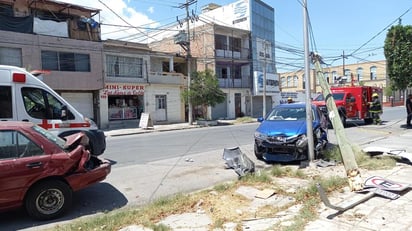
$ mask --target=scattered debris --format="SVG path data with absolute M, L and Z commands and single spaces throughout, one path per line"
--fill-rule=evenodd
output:
M 247 173 L 251 173 L 255 171 L 255 166 L 254 162 L 247 157 L 239 148 L 240 147 L 236 147 L 234 148 L 225 148 L 223 154 L 223 159 L 226 160 L 226 164 L 229 168 L 233 168 L 237 174 L 241 177 L 247 174 Z
M 330 161 L 322 160 L 323 159 L 319 160 L 316 164 L 316 166 L 321 167 L 323 167 L 336 166 L 336 162 L 334 161 Z
M 316 185 L 320 196 L 323 203 L 328 207 L 342 212 L 352 208 L 368 200 L 374 196 L 379 195 L 389 199 L 394 200 L 400 197 L 400 195 L 396 193 L 392 192 L 393 191 L 400 192 L 412 187 L 412 184 L 406 184 L 392 181 L 379 176 L 374 176 L 367 178 L 362 189 L 364 190 L 355 191 L 359 193 L 365 192 L 369 193 L 363 198 L 345 207 L 336 206 L 331 204 L 324 190 L 318 182 Z
M 412 164 L 412 153 L 405 152 L 407 151 L 403 149 L 393 149 L 381 147 L 374 146 L 370 146 L 363 149 L 364 152 L 368 153 L 373 156 L 378 155 L 387 155 L 396 156 L 401 158 L 404 160 L 408 160 L 406 161 L 410 164 Z
M 191 158 L 186 158 L 185 161 L 188 162 L 193 162 L 195 161 Z
M 254 196 L 257 198 L 266 199 L 270 197 L 275 194 L 275 190 L 271 189 L 265 189 L 260 191 Z

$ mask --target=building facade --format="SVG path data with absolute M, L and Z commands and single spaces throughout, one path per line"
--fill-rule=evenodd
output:
M 71 4 L 45 0 L 29 2 L 25 1 L 3 0 L 0 3 L 0 53 L 0 63 L 8 65 L 23 67 L 30 71 L 37 70 L 47 71 L 42 75 L 44 82 L 61 95 L 85 116 L 98 120 L 98 92 L 104 87 L 102 72 L 103 65 L 102 60 L 102 51 L 103 47 L 100 41 L 99 24 L 90 18 L 93 16 L 99 14 L 100 10 L 78 6 Z
M 151 49 L 173 52 L 182 57 L 187 56 L 187 50 L 182 43 L 190 44 L 191 57 L 196 58 L 195 70 L 200 71 L 211 69 L 218 79 L 220 88 L 226 93 L 226 101 L 208 109 L 208 115 L 209 119 L 234 118 L 244 116 L 261 116 L 263 108 L 263 95 L 266 95 L 266 104 L 269 109 L 272 105 L 272 96 L 279 92 L 279 80 L 276 72 L 274 56 L 274 9 L 260 0 L 241 0 L 224 6 L 212 4 L 203 7 L 202 12 L 193 20 L 180 20 L 172 30 L 167 30 L 163 33 L 155 35 L 159 41 L 150 43 Z M 185 30 L 189 21 L 189 37 Z M 176 28 L 182 30 L 177 33 Z
M 187 84 L 186 75 L 177 71 L 181 70 L 185 70 L 186 62 L 184 58 L 174 56 L 174 54 L 157 52 L 152 52 L 150 48 L 145 44 L 140 44 L 136 43 L 112 40 L 106 40 L 104 43 L 104 88 L 100 90 L 99 94 L 100 106 L 100 115 L 103 127 L 114 127 L 122 124 L 126 127 L 137 126 L 142 113 L 149 113 L 152 121 L 156 124 L 163 123 L 185 122 L 185 109 L 184 104 L 181 99 L 181 94 L 184 88 Z
M 382 60 L 380 61 L 364 62 L 362 63 L 323 67 L 323 74 L 330 86 L 345 86 L 349 85 L 362 86 L 372 86 L 384 89 L 387 85 L 386 60 Z M 290 72 L 280 73 L 280 85 L 282 93 L 297 92 L 305 92 L 305 81 L 304 70 L 299 70 L 294 72 Z M 322 91 L 322 90 L 316 75 L 316 72 L 313 68 L 310 73 L 311 90 L 312 96 L 313 96 Z M 295 98 L 296 94 L 284 94 Z M 388 101 L 388 97 L 383 97 L 384 101 Z
M 180 96 L 187 83 L 185 72 L 180 71 L 186 69 L 186 60 L 181 57 L 175 57 L 175 53 L 154 52 L 147 45 L 110 40 L 102 41 L 100 35 L 100 24 L 92 18 L 97 18 L 100 10 L 52 0 L 30 1 L 0 0 L 0 64 L 23 67 L 30 71 L 42 72 L 41 79 L 57 92 L 86 117 L 94 119 L 101 128 L 108 128 L 112 125 L 139 126 L 139 119 L 142 112 L 149 114 L 153 123 L 185 122 L 185 109 Z

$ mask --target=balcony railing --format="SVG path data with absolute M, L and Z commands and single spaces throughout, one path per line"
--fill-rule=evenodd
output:
M 241 51 L 234 51 L 230 50 L 216 49 L 215 51 L 215 55 L 217 58 L 242 59 L 249 59 L 250 55 L 249 54 L 249 49 L 245 48 L 242 48 Z
M 149 73 L 148 82 L 151 83 L 168 84 L 187 85 L 187 80 L 186 76 L 181 73 L 163 72 L 151 72 Z

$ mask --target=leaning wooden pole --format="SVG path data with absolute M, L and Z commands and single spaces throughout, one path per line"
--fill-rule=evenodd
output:
M 328 116 L 332 124 L 335 133 L 342 158 L 348 179 L 349 185 L 352 191 L 362 190 L 363 186 L 363 180 L 362 182 L 360 171 L 359 171 L 354 152 L 350 142 L 347 140 L 342 122 L 340 118 L 339 113 L 333 98 L 329 85 L 324 77 L 322 69 L 320 63 L 321 57 L 315 54 L 312 54 L 312 61 L 314 64 L 316 72 L 316 76 L 321 86 L 325 100 L 328 112 Z

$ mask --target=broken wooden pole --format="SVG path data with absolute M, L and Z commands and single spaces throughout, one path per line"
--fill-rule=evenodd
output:
M 357 191 L 363 189 L 363 183 L 359 169 L 356 160 L 355 155 L 350 143 L 347 139 L 345 134 L 343 125 L 331 91 L 329 85 L 324 77 L 320 62 L 321 57 L 317 55 L 312 53 L 312 61 L 315 67 L 317 80 L 319 80 L 320 85 L 322 89 L 326 105 L 328 112 L 328 116 L 332 124 L 337 140 L 340 151 L 346 172 L 348 179 L 349 185 L 352 191 Z

